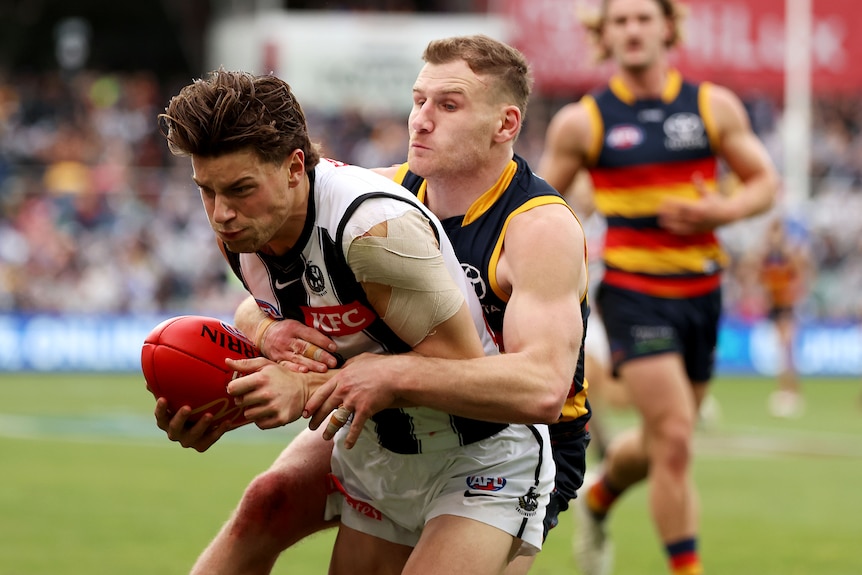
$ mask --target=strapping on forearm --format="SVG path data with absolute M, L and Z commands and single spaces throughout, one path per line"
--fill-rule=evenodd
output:
M 266 334 L 271 327 L 276 323 L 276 320 L 269 317 L 264 317 L 258 324 L 253 342 L 258 349 L 263 350 L 263 345 Z

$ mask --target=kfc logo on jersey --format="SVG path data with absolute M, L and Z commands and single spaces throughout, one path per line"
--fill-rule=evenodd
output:
M 644 139 L 644 133 L 642 129 L 636 125 L 626 124 L 613 127 L 608 133 L 606 139 L 606 143 L 611 149 L 622 150 L 633 148 L 641 144 Z
M 351 335 L 362 331 L 370 326 L 377 317 L 373 311 L 358 302 L 354 302 L 350 304 L 337 306 L 315 307 L 302 306 L 306 325 L 313 327 L 329 336 L 342 336 Z
M 705 129 L 701 119 L 698 115 L 691 113 L 678 113 L 671 116 L 664 122 L 663 127 L 666 136 L 665 145 L 668 150 L 686 150 L 707 148 L 708 142 L 705 133 Z

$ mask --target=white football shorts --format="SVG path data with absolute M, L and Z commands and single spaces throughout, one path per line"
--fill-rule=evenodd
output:
M 496 527 L 522 540 L 518 555 L 532 555 L 541 550 L 545 510 L 554 485 L 555 467 L 546 425 L 510 425 L 489 438 L 465 446 L 418 454 L 399 454 L 381 447 L 374 436 L 365 429 L 353 449 L 347 450 L 342 446 L 346 428 L 336 434 L 332 461 L 332 492 L 327 500 L 326 519 L 332 519 L 340 515 L 343 525 L 397 544 L 415 546 L 426 523 L 433 518 L 445 514 L 469 518 Z
M 610 366 L 610 352 L 608 339 L 605 327 L 601 316 L 596 308 L 592 308 L 590 312 L 584 343 L 584 354 L 590 356 L 605 366 Z

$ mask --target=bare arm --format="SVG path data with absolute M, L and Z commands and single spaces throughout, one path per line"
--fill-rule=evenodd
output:
M 743 188 L 731 197 L 726 223 L 763 213 L 772 206 L 779 184 L 779 177 L 765 148 L 752 129 L 746 112 L 741 102 L 735 94 L 721 86 L 713 86 L 710 93 L 710 102 L 716 122 L 719 128 L 719 154 L 726 162 L 731 170 L 740 178 Z
M 568 203 L 583 222 L 595 212 L 596 208 L 593 193 L 593 187 L 592 180 L 587 170 L 581 170 L 577 173 L 573 182 L 566 191 L 560 191 Z
M 555 422 L 573 381 L 583 332 L 580 308 L 581 295 L 586 289 L 586 271 L 583 231 L 568 209 L 560 205 L 550 205 L 531 210 L 515 217 L 507 230 L 498 281 L 512 293 L 505 312 L 503 334 L 506 350 L 505 354 L 484 360 L 486 364 L 474 377 L 478 385 L 484 376 L 491 375 L 494 388 L 501 390 L 494 395 L 490 409 L 499 414 L 492 420 L 519 422 Z
M 564 106 L 553 117 L 546 132 L 543 154 L 539 162 L 537 174 L 563 195 L 572 186 L 579 171 L 585 167 L 590 143 L 593 136 L 593 132 L 588 111 L 582 103 L 575 103 Z
M 561 204 L 536 208 L 515 217 L 508 228 L 499 272 L 501 285 L 511 291 L 504 322 L 505 354 L 471 359 L 451 360 L 410 355 L 384 357 L 365 355 L 351 362 L 326 386 L 337 386 L 337 396 L 349 397 L 362 391 L 389 389 L 392 397 L 411 405 L 424 405 L 457 415 L 485 420 L 505 422 L 556 422 L 571 385 L 577 362 L 582 331 L 579 290 L 586 282 L 582 231 L 569 209 Z M 317 410 L 321 398 L 313 398 L 308 410 Z
M 344 240 L 346 258 L 370 305 L 395 334 L 417 352 L 450 358 L 481 357 L 484 351 L 473 317 L 458 284 L 465 282 L 460 267 L 454 259 L 446 260 L 441 253 L 431 225 L 418 210 L 409 210 L 396 217 L 372 225 L 378 216 L 370 202 L 355 213 Z M 244 415 L 261 426 L 271 427 L 292 421 L 302 413 L 311 393 L 317 392 L 323 399 L 313 411 L 321 420 L 342 404 L 355 414 L 353 429 L 357 436 L 366 420 L 382 409 L 412 405 L 382 386 L 370 385 L 369 389 L 350 394 L 333 394 L 337 384 L 323 385 L 337 372 L 295 374 L 286 371 L 284 367 L 262 359 L 243 362 L 245 376 L 233 381 L 229 387 L 230 393 L 241 398 L 240 405 L 250 408 Z M 264 337 L 261 328 L 262 314 L 246 303 L 241 308 L 237 323 L 259 340 Z
M 320 343 L 333 343 L 313 329 L 291 320 L 274 321 L 257 309 L 256 303 L 247 299 L 238 308 L 234 321 L 247 333 L 254 333 L 255 342 L 272 358 L 285 357 L 278 363 L 262 358 L 249 360 L 229 361 L 227 365 L 245 374 L 228 384 L 228 390 L 245 409 L 243 414 L 261 428 L 271 428 L 287 424 L 306 414 L 305 407 L 313 393 L 324 385 L 337 374 L 337 370 L 319 370 L 310 372 L 306 369 L 296 369 L 296 363 L 306 359 L 301 354 L 306 353 L 310 344 L 305 338 L 317 338 Z M 483 349 L 468 309 L 459 293 L 459 304 L 452 317 L 432 328 L 414 348 L 417 352 L 453 358 L 482 356 Z M 319 415 L 320 420 L 346 401 L 354 415 L 354 433 L 358 435 L 365 420 L 384 408 L 404 405 L 398 397 L 381 388 L 372 393 L 363 393 L 350 397 L 332 396 Z M 394 288 L 388 284 L 364 281 L 362 285 L 369 302 L 385 322 L 390 315 Z M 406 340 L 412 331 L 409 326 L 397 321 L 391 324 L 391 317 L 388 322 L 395 333 Z M 414 297 L 435 300 L 436 292 L 416 290 Z M 386 236 L 386 223 L 374 227 L 368 235 Z M 270 332 L 276 329 L 287 336 L 275 341 Z M 335 387 L 333 385 L 325 388 L 327 397 Z M 450 287 L 457 293 L 453 283 Z

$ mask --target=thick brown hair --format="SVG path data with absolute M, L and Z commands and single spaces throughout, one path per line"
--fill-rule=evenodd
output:
M 525 116 L 533 80 L 528 62 L 521 52 L 510 46 L 484 35 L 477 35 L 453 37 L 431 41 L 427 46 L 422 57 L 426 63 L 438 65 L 458 60 L 464 60 L 474 73 L 493 78 L 499 94 L 512 99 L 513 103 L 521 110 L 522 117 Z
M 305 115 L 287 83 L 272 75 L 255 76 L 250 73 L 220 69 L 210 73 L 208 78 L 195 80 L 171 99 L 164 114 L 158 116 L 170 150 L 173 154 L 212 157 L 252 148 L 263 161 L 280 163 L 296 149 L 303 150 L 305 169 L 310 170 L 320 161 L 319 147 L 310 141 Z
M 611 57 L 611 53 L 602 43 L 601 39 L 605 23 L 607 18 L 608 6 L 612 0 L 602 0 L 598 13 L 590 13 L 585 11 L 580 14 L 580 18 L 596 47 L 596 56 L 598 61 L 605 61 Z M 681 43 L 683 39 L 682 30 L 682 23 L 687 13 L 687 9 L 675 0 L 652 0 L 657 3 L 664 17 L 671 21 L 672 26 L 671 35 L 665 43 L 665 47 L 669 49 Z

